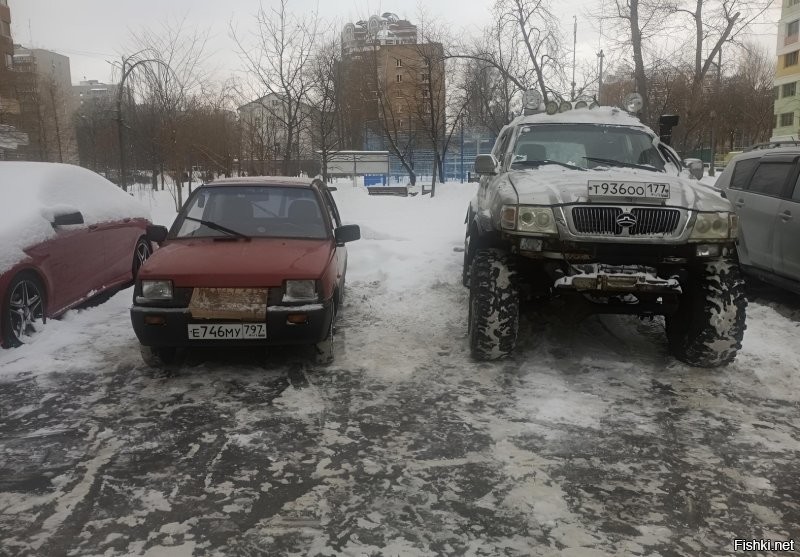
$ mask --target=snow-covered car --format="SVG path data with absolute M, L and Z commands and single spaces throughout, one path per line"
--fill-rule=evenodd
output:
M 146 363 L 155 367 L 172 362 L 179 347 L 216 346 L 259 346 L 298 344 L 315 345 L 319 363 L 327 363 L 333 360 L 333 330 L 336 316 L 343 300 L 347 260 L 346 243 L 361 238 L 358 225 L 342 225 L 338 209 L 328 188 L 318 180 L 311 181 L 295 178 L 252 177 L 223 179 L 201 186 L 192 193 L 169 231 L 163 227 L 150 227 L 147 237 L 162 246 L 142 267 L 135 285 L 131 319 Z
M 715 184 L 732 203 L 739 217 L 740 227 L 738 250 L 739 263 L 746 274 L 795 292 L 800 292 L 800 180 L 798 174 L 800 155 L 800 145 L 794 142 L 790 147 L 781 143 L 764 145 L 735 156 L 722 173 Z
M 0 162 L 0 325 L 0 345 L 10 347 L 24 343 L 48 317 L 55 317 L 96 295 L 131 283 L 143 261 L 149 257 L 152 248 L 145 237 L 149 211 L 119 188 L 99 175 L 81 167 L 57 163 Z
M 679 359 L 693 366 L 712 367 L 731 363 L 740 347 L 745 327 L 746 298 L 736 257 L 737 218 L 728 200 L 696 179 L 703 175 L 699 161 L 687 169 L 674 150 L 630 113 L 610 106 L 523 115 L 502 129 L 491 153 L 477 156 L 474 167 L 481 176 L 479 189 L 467 212 L 463 281 L 469 288 L 469 334 L 471 353 L 478 359 L 496 359 L 511 354 L 517 342 L 520 305 L 537 306 L 556 296 L 571 296 L 594 312 L 649 316 L 664 315 L 670 350 Z

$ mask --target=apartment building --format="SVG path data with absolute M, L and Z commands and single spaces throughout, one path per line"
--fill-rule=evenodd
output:
M 774 106 L 773 141 L 789 139 L 800 139 L 800 88 L 798 84 L 800 77 L 800 0 L 783 0 L 781 15 L 778 25 L 777 50 L 778 61 L 774 86 Z

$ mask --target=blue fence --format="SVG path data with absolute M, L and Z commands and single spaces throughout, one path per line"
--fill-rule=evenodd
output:
M 472 171 L 475 158 L 477 154 L 490 152 L 495 142 L 495 136 L 484 131 L 465 128 L 462 135 L 461 130 L 457 130 L 450 141 L 444 160 L 444 170 L 445 178 L 451 180 L 462 180 L 466 181 L 468 173 Z M 403 183 L 407 181 L 408 174 L 399 159 L 389 147 L 387 142 L 383 135 L 368 130 L 363 145 L 363 150 L 388 150 L 390 179 L 394 181 Z M 419 145 L 412 138 L 408 159 L 418 177 L 422 179 L 432 176 L 435 154 L 431 148 Z M 408 136 L 400 138 L 400 143 L 405 145 L 408 140 Z

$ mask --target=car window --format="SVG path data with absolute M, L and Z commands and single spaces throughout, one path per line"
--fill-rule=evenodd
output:
M 754 170 L 761 159 L 755 158 L 739 160 L 735 165 L 730 183 L 730 188 L 737 189 L 746 189 Z
M 212 226 L 220 226 L 251 237 L 270 237 L 323 239 L 330 237 L 316 193 L 311 188 L 247 186 L 221 186 L 217 187 L 205 187 L 189 200 L 180 213 L 173 228 L 175 238 L 198 237 L 225 237 L 231 235 Z M 207 221 L 202 224 L 193 219 Z
M 800 202 L 800 176 L 799 176 L 795 185 L 792 197 L 792 200 L 795 201 Z
M 332 226 L 335 228 L 341 226 L 341 222 L 339 213 L 334 200 L 331 194 L 327 189 L 322 189 L 322 196 L 327 210 L 328 210 Z
M 586 168 L 607 167 L 615 161 L 621 165 L 641 165 L 651 167 L 656 170 L 663 170 L 665 163 L 657 148 L 653 145 L 653 138 L 642 130 L 620 126 L 604 126 L 588 124 L 568 124 L 526 125 L 522 124 L 514 149 L 514 162 L 523 162 L 539 160 L 549 160 Z
M 783 194 L 788 177 L 794 168 L 794 164 L 789 162 L 766 162 L 762 161 L 755 170 L 747 188 L 750 192 L 773 196 L 779 196 Z
M 510 141 L 513 134 L 513 128 L 509 128 L 503 132 L 499 138 L 492 153 L 501 165 L 502 163 L 504 154 L 507 152 Z

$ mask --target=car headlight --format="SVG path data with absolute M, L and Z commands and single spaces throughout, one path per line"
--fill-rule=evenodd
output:
M 502 207 L 501 218 L 501 225 L 503 229 L 542 234 L 557 235 L 558 231 L 556 226 L 554 214 L 551 208 L 547 207 L 525 206 L 516 206 L 508 205 Z
M 738 226 L 738 216 L 732 213 L 722 212 L 715 213 L 698 213 L 689 239 L 723 239 L 736 238 Z
M 173 298 L 173 285 L 171 280 L 142 280 L 142 297 L 147 299 L 156 300 L 168 300 Z
M 283 301 L 284 302 L 300 302 L 317 301 L 318 297 L 316 289 L 316 282 L 313 280 L 286 280 Z

